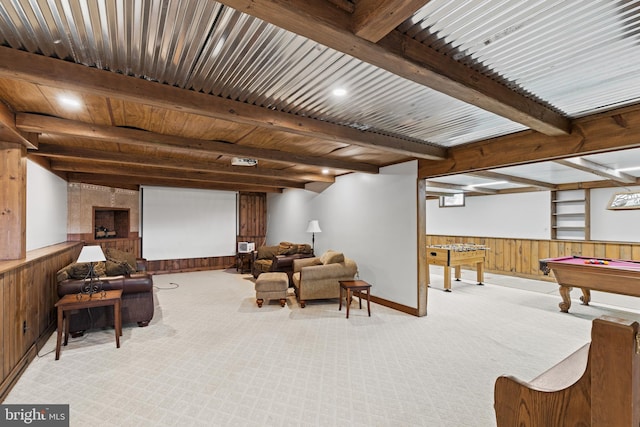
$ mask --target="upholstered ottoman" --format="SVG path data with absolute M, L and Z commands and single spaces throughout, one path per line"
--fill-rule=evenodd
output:
M 256 300 L 258 307 L 262 307 L 264 300 L 279 299 L 281 307 L 284 307 L 286 302 L 288 285 L 288 277 L 287 273 L 281 272 L 267 272 L 259 275 L 255 282 Z

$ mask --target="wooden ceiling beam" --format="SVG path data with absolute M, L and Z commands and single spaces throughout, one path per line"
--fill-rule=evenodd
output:
M 353 128 L 297 115 L 285 113 L 246 103 L 180 88 L 82 65 L 29 53 L 5 47 L 0 47 L 0 76 L 29 82 L 38 85 L 46 85 L 145 104 L 169 110 L 200 115 L 275 130 L 288 132 L 309 137 L 392 152 L 418 158 L 433 159 L 444 159 L 445 149 L 423 143 Z
M 255 192 L 278 193 L 282 193 L 282 188 L 256 185 L 236 184 L 220 183 L 163 178 L 133 176 L 123 175 L 118 176 L 114 175 L 104 175 L 84 173 L 67 173 L 67 180 L 70 182 L 77 182 L 122 188 L 134 188 L 131 186 L 143 185 L 164 186 L 168 187 L 187 188 L 208 189 L 226 191 L 238 191 Z
M 430 0 L 356 0 L 353 15 L 351 19 L 351 29 L 355 35 L 371 42 L 376 43 L 386 35 L 391 32 L 398 26 L 426 4 Z
M 62 160 L 51 160 L 51 169 L 59 171 L 84 173 L 104 175 L 119 175 L 134 177 L 142 177 L 176 179 L 192 181 L 196 181 L 213 182 L 227 184 L 242 184 L 266 186 L 271 187 L 293 188 L 304 189 L 304 183 L 259 177 L 253 177 L 242 175 L 236 175 L 232 176 L 228 174 L 198 171 L 185 171 L 174 169 L 144 165 L 118 165 L 111 163 L 105 163 L 98 160 L 94 161 L 80 160 L 82 161 Z
M 554 184 L 546 182 L 531 179 L 519 177 L 512 175 L 506 174 L 490 171 L 479 171 L 468 174 L 471 175 L 486 178 L 498 180 L 502 180 L 514 183 L 521 184 L 528 186 L 537 187 L 545 189 L 555 189 L 557 186 Z
M 456 184 L 439 182 L 433 181 L 426 181 L 426 186 L 430 187 L 442 188 L 466 192 L 472 192 L 488 194 L 497 194 L 498 190 L 476 186 L 460 185 Z
M 578 157 L 577 158 L 573 158 L 557 160 L 555 162 L 571 168 L 583 171 L 589 173 L 614 181 L 624 184 L 633 184 L 636 182 L 636 178 L 628 174 L 616 171 L 616 170 L 592 161 Z
M 419 178 L 430 178 L 524 164 L 539 162 L 640 147 L 640 104 L 633 108 L 627 107 L 594 117 L 587 117 L 576 120 L 573 132 L 567 136 L 547 136 L 531 131 L 527 131 L 455 147 L 449 149 L 447 159 L 442 161 L 419 160 Z
M 219 141 L 203 140 L 160 134 L 142 130 L 90 124 L 52 117 L 23 113 L 16 115 L 16 127 L 33 132 L 72 136 L 111 142 L 115 142 L 154 148 L 163 146 L 167 148 L 184 150 L 188 153 L 198 152 L 223 154 L 233 156 L 246 157 L 281 162 L 288 164 L 298 164 L 369 173 L 378 173 L 379 167 L 366 163 L 303 155 L 276 150 L 258 148 Z
M 567 135 L 571 130 L 571 121 L 556 111 L 510 89 L 504 85 L 397 31 L 393 31 L 377 43 L 372 43 L 352 33 L 352 22 L 350 14 L 338 8 L 328 8 L 325 1 L 293 0 L 220 0 L 223 4 L 310 39 L 343 53 L 469 104 L 473 105 L 548 135 Z
M 16 128 L 15 119 L 15 114 L 11 111 L 7 105 L 0 101 L 0 141 L 2 142 L 19 144 L 24 146 L 25 148 L 30 149 L 37 148 L 38 142 L 38 136 L 35 134 L 24 132 Z
M 329 175 L 325 175 L 257 167 L 248 167 L 225 165 L 215 162 L 211 162 L 202 158 L 177 159 L 169 154 L 141 154 L 126 152 L 121 149 L 127 144 L 113 144 L 115 149 L 107 151 L 75 146 L 65 146 L 40 142 L 38 150 L 31 151 L 28 155 L 50 158 L 82 159 L 86 161 L 98 159 L 102 162 L 111 162 L 119 164 L 129 164 L 136 165 L 145 164 L 154 166 L 184 170 L 202 171 L 261 177 L 310 182 L 324 182 L 331 183 L 335 182 L 335 178 Z

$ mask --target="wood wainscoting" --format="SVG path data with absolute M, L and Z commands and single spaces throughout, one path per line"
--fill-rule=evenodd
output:
M 27 252 L 26 258 L 18 260 L 0 261 L 0 371 L 2 379 L 0 383 L 0 403 L 4 399 L 23 371 L 56 328 L 56 313 L 54 305 L 58 300 L 56 274 L 58 270 L 77 259 L 82 246 L 82 242 L 67 242 Z
M 539 259 L 576 255 L 588 257 L 633 260 L 640 260 L 640 243 L 591 241 L 545 240 L 497 238 L 466 236 L 451 236 L 427 235 L 427 246 L 458 243 L 471 243 L 484 245 L 490 248 L 487 254 L 484 265 L 485 271 L 500 274 L 510 275 L 554 282 L 553 276 L 546 276 L 539 270 Z
M 235 254 L 234 256 L 214 257 L 193 258 L 185 259 L 159 260 L 151 260 L 147 261 L 147 270 L 154 274 L 160 274 L 186 272 L 208 270 L 217 270 L 230 268 L 235 266 Z
M 103 250 L 110 248 L 117 249 L 126 252 L 132 253 L 139 257 L 141 256 L 141 240 L 137 232 L 131 232 L 127 238 L 112 238 L 96 239 L 92 233 L 67 234 L 67 241 L 77 241 L 84 242 L 85 245 L 100 245 Z

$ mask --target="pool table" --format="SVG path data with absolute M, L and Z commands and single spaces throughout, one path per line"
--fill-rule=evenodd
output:
M 583 294 L 580 299 L 584 305 L 588 305 L 591 299 L 590 290 L 594 290 L 631 296 L 640 296 L 640 261 L 622 260 L 573 256 L 543 259 L 539 261 L 540 268 L 546 276 L 551 270 L 560 287 L 559 291 L 563 301 L 559 305 L 561 311 L 568 313 L 571 304 L 570 292 L 573 287 L 581 288 Z

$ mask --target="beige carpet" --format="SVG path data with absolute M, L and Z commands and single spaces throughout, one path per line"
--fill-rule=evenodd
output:
M 432 273 L 434 287 L 429 290 L 428 317 L 417 318 L 372 303 L 372 318 L 354 304 L 350 320 L 339 310 L 337 301 L 309 302 L 303 310 L 291 296 L 283 309 L 276 300 L 258 309 L 250 276 L 230 270 L 155 276 L 157 305 L 155 316 L 149 327 L 125 326 L 120 349 L 116 349 L 112 330 L 94 331 L 63 348 L 59 362 L 54 360 L 55 335 L 49 340 L 3 403 L 70 403 L 71 426 L 494 426 L 493 385 L 497 376 L 507 373 L 529 380 L 588 341 L 592 319 L 604 314 L 640 320 L 639 314 L 596 305 L 586 307 L 574 302 L 571 315 L 558 312 L 558 295 L 520 290 L 496 284 L 477 286 L 470 281 L 454 282 L 452 294 L 438 290 L 438 276 Z

